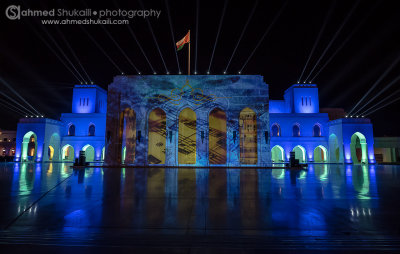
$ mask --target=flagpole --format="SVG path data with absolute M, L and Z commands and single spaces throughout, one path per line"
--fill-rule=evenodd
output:
M 188 48 L 188 75 L 190 75 L 190 46 L 191 42 L 190 37 L 190 28 L 189 31 L 189 41 L 188 45 L 189 43 Z

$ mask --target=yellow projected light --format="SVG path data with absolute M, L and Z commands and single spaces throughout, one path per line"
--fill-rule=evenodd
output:
M 242 164 L 257 164 L 257 129 L 256 114 L 253 110 L 249 108 L 244 108 L 240 113 L 239 121 L 240 133 L 240 160 Z
M 210 164 L 225 164 L 227 159 L 226 142 L 226 129 L 227 131 L 226 122 L 226 116 L 225 112 L 218 108 L 210 112 L 209 118 L 209 158 Z
M 149 115 L 149 122 L 148 120 L 149 128 L 148 153 L 148 160 L 149 164 L 165 164 L 165 160 L 166 136 L 166 114 L 162 109 L 158 108 L 152 111 Z
M 196 164 L 196 115 L 194 111 L 189 108 L 184 108 L 181 112 L 179 116 L 179 130 L 178 153 L 178 164 Z

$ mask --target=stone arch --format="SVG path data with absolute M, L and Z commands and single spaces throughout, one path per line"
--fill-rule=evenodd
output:
M 196 136 L 197 134 L 196 129 L 197 123 L 197 118 L 196 114 L 191 108 L 185 108 L 180 112 L 178 122 L 179 120 L 178 133 L 178 164 L 196 164 Z
M 22 161 L 33 160 L 33 161 L 36 159 L 37 155 L 37 145 L 38 147 L 37 140 L 37 135 L 33 131 L 29 131 L 23 136 L 22 149 L 22 156 L 21 154 Z
M 68 144 L 64 146 L 63 147 L 61 151 L 62 155 L 61 160 L 64 161 L 74 161 L 75 154 L 74 152 L 74 148 L 70 145 Z
M 271 136 L 274 137 L 280 137 L 281 135 L 281 129 L 279 124 L 278 123 L 274 123 L 271 127 Z
M 93 162 L 95 158 L 95 152 L 94 147 L 89 144 L 85 145 L 82 149 L 82 151 L 85 151 L 86 161 L 89 162 Z
M 272 162 L 279 163 L 279 162 L 283 162 L 285 161 L 284 156 L 284 149 L 280 146 L 279 145 L 275 145 L 271 150 L 271 158 Z
M 218 108 L 214 108 L 209 115 L 209 160 L 210 164 L 226 164 L 227 158 L 227 118 L 226 114 L 222 109 Z
M 258 160 L 257 145 L 258 144 L 257 139 L 257 117 L 255 111 L 250 108 L 246 107 L 240 112 L 239 119 L 239 125 L 240 147 L 240 162 L 243 164 L 257 164 Z
M 335 134 L 331 134 L 329 137 L 329 161 L 332 162 L 336 163 L 339 162 L 340 158 L 340 149 L 338 143 L 338 139 L 336 135 Z
M 320 145 L 314 149 L 314 162 L 327 162 L 327 150 L 324 146 Z
M 351 136 L 351 140 L 350 147 L 352 160 L 354 164 L 364 164 L 368 163 L 367 148 L 367 144 L 365 136 L 361 133 L 360 132 L 356 132 Z
M 165 111 L 160 108 L 156 108 L 149 113 L 148 120 L 148 160 L 147 158 L 149 164 L 165 164 L 166 156 L 166 115 Z
M 294 147 L 292 151 L 296 152 L 295 153 L 295 158 L 299 160 L 300 163 L 305 163 L 306 161 L 306 152 L 305 148 L 299 145 L 298 145 Z

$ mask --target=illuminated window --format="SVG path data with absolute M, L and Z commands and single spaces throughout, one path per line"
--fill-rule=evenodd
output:
M 300 130 L 299 125 L 295 124 L 293 127 L 293 137 L 299 137 L 300 135 Z
M 309 103 L 311 107 L 311 97 L 309 97 Z
M 320 137 L 321 135 L 321 129 L 319 125 L 317 124 L 315 124 L 313 128 L 313 136 L 316 137 Z
M 89 134 L 87 135 L 91 136 L 95 136 L 95 127 L 92 123 L 89 127 Z
M 71 124 L 69 127 L 68 132 L 68 136 L 75 136 L 75 125 Z
M 273 124 L 271 128 L 271 133 L 273 137 L 279 137 L 281 133 L 280 132 L 280 126 L 277 124 Z
M 87 98 L 86 103 L 87 101 L 86 105 L 88 106 L 89 100 L 89 98 Z

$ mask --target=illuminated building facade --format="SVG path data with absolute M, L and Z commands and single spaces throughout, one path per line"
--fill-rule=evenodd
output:
M 60 121 L 43 118 L 22 118 L 18 124 L 15 161 L 72 161 L 84 150 L 88 161 L 104 161 L 109 165 L 126 164 L 140 166 L 264 166 L 273 163 L 287 162 L 292 150 L 301 162 L 362 163 L 375 163 L 372 124 L 368 118 L 348 118 L 330 119 L 328 113 L 320 113 L 318 89 L 314 84 L 295 84 L 285 91 L 283 100 L 269 100 L 268 86 L 260 75 L 149 75 L 127 76 L 115 76 L 107 92 L 95 85 L 76 85 L 73 92 L 72 113 L 62 113 Z

